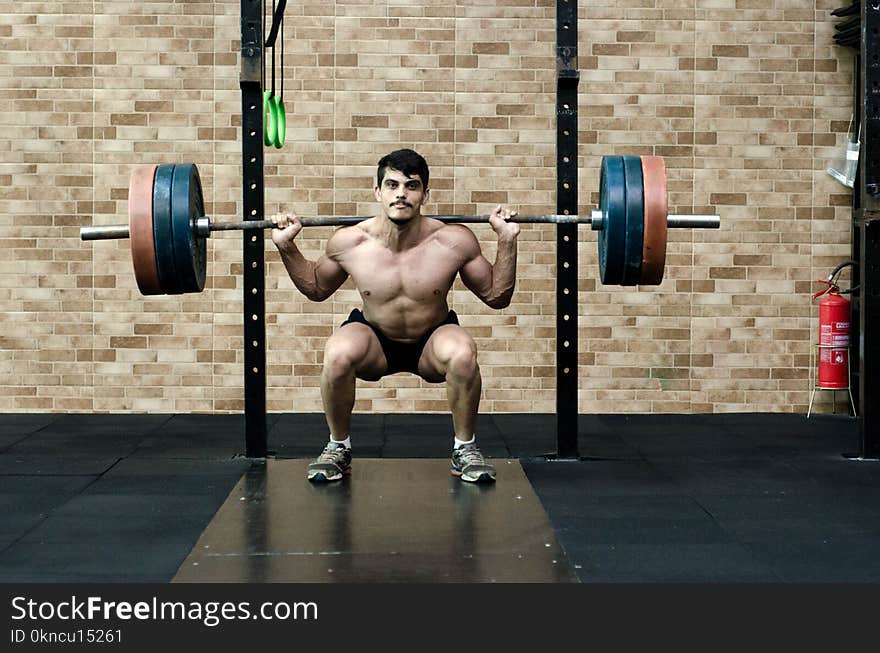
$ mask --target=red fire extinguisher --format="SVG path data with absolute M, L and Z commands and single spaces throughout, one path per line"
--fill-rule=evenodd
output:
M 834 274 L 827 280 L 817 280 L 817 282 L 827 284 L 828 287 L 812 295 L 814 300 L 825 294 L 819 305 L 819 347 L 817 387 L 821 389 L 844 389 L 849 387 L 850 307 L 850 301 L 840 295 L 840 288 L 831 280 Z

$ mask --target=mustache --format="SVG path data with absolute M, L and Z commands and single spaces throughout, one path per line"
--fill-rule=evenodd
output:
M 411 207 L 413 206 L 409 203 L 404 201 L 396 201 L 389 204 L 392 207 L 397 205 L 398 204 L 402 204 L 407 207 Z

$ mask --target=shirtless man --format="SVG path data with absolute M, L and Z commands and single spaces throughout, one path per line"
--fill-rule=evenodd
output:
M 454 428 L 452 474 L 468 482 L 495 481 L 496 470 L 486 462 L 475 443 L 475 427 L 481 390 L 481 379 L 474 339 L 459 325 L 455 312 L 450 310 L 446 298 L 458 273 L 466 286 L 488 306 L 499 309 L 508 306 L 514 291 L 518 224 L 507 221 L 516 214 L 497 206 L 488 220 L 499 238 L 494 266 L 482 255 L 479 242 L 471 230 L 462 225 L 448 225 L 420 213 L 429 196 L 429 169 L 424 157 L 411 150 L 397 150 L 379 160 L 374 192 L 380 214 L 356 225 L 338 229 L 327 242 L 325 253 L 316 261 L 306 260 L 293 241 L 303 226 L 294 214 L 279 215 L 271 235 L 293 283 L 305 296 L 314 301 L 324 301 L 351 276 L 363 300 L 363 311 L 356 309 L 326 343 L 321 381 L 321 394 L 331 441 L 308 469 L 307 478 L 312 482 L 335 481 L 351 473 L 350 422 L 355 399 L 355 378 L 371 381 L 401 371 L 411 372 L 432 383 L 445 382 Z

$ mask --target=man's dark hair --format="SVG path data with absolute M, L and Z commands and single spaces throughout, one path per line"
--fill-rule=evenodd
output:
M 429 177 L 429 171 L 427 162 L 422 156 L 413 150 L 409 149 L 400 149 L 384 156 L 378 161 L 377 180 L 377 186 L 381 186 L 386 170 L 391 169 L 399 171 L 408 177 L 419 176 L 425 189 L 428 189 Z

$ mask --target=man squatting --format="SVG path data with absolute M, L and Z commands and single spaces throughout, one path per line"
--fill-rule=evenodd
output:
M 495 264 L 487 261 L 473 232 L 464 225 L 447 224 L 420 213 L 429 198 L 429 170 L 426 160 L 414 150 L 402 149 L 380 158 L 374 194 L 380 213 L 353 226 L 340 228 L 328 239 L 325 251 L 316 262 L 305 258 L 294 242 L 303 225 L 294 213 L 278 215 L 272 237 L 292 281 L 305 296 L 314 301 L 325 301 L 351 276 L 363 302 L 363 310 L 355 309 L 326 343 L 320 389 L 331 438 L 322 453 L 308 467 L 307 478 L 312 482 L 335 481 L 351 473 L 351 416 L 354 405 L 356 378 L 371 381 L 399 372 L 410 372 L 433 384 L 445 381 L 454 430 L 451 473 L 468 482 L 494 482 L 497 472 L 484 459 L 476 445 L 475 428 L 481 391 L 481 378 L 474 339 L 460 326 L 455 312 L 449 309 L 447 297 L 457 274 L 466 287 L 487 305 L 498 310 L 509 306 L 515 285 L 518 225 L 508 220 L 516 214 L 498 205 L 488 220 L 498 239 Z

